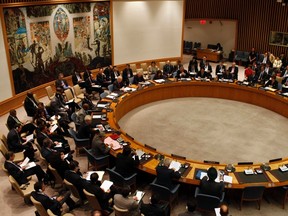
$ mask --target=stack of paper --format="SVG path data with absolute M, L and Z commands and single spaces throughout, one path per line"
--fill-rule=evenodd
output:
M 110 99 L 114 100 L 116 97 L 110 94 L 110 95 L 105 96 Z
M 169 169 L 175 169 L 173 170 L 178 171 L 181 167 L 181 163 L 173 160 L 170 164 Z
M 34 162 L 30 162 L 29 164 L 29 159 L 27 156 L 25 159 L 20 165 L 21 168 L 25 168 L 26 170 L 36 166 L 36 163 Z
M 52 119 L 53 121 L 59 119 L 62 117 L 59 115 L 57 115 L 57 119 L 56 118 L 56 116 L 54 115 L 51 117 L 51 121 Z
M 165 83 L 165 80 L 163 79 L 158 79 L 154 80 L 156 83 Z
M 104 108 L 108 106 L 108 104 L 97 104 L 97 107 L 102 108 Z
M 21 169 L 22 168 L 28 164 L 29 163 L 29 159 L 27 156 L 22 163 L 20 165 Z
M 283 172 L 284 172 L 288 171 L 288 167 L 285 165 L 283 165 L 278 168 Z
M 101 184 L 100 188 L 104 190 L 104 192 L 107 192 L 113 184 L 114 183 L 108 180 L 103 180 L 105 181 Z
M 98 180 L 101 181 L 102 181 L 105 171 L 88 171 L 86 175 L 87 175 L 86 178 L 86 180 L 90 180 L 90 176 L 94 173 L 97 173 L 99 177 Z
M 278 90 L 270 87 L 266 87 L 263 89 L 274 92 Z
M 232 176 L 224 175 L 224 180 L 223 178 L 224 182 L 228 183 L 231 183 L 232 185 L 233 177 Z
M 101 119 L 102 117 L 102 115 L 93 115 L 93 117 L 91 118 L 96 119 Z
M 117 143 L 117 141 L 112 139 L 111 137 L 107 137 L 106 139 L 105 137 L 104 143 L 108 145 L 112 145 L 112 149 L 114 150 L 118 150 L 118 149 L 122 148 L 122 147 L 118 141 Z

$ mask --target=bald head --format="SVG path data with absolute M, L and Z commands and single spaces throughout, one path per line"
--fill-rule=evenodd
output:
M 220 215 L 223 216 L 228 216 L 229 212 L 228 206 L 226 204 L 222 204 L 220 207 Z

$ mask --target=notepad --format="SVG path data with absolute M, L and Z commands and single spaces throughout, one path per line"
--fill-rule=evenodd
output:
M 170 164 L 169 169 L 175 169 L 173 170 L 178 171 L 181 167 L 181 163 L 173 160 Z
M 50 129 L 50 133 L 53 133 L 58 127 L 57 123 L 56 125 L 55 123 Z
M 122 147 L 118 141 L 117 143 L 117 141 L 112 139 L 111 137 L 107 137 L 106 139 L 105 137 L 104 143 L 108 145 L 112 145 L 112 149 L 115 150 L 121 149 Z
M 141 201 L 145 194 L 146 193 L 142 191 L 138 191 L 137 189 L 135 196 L 138 203 Z
M 22 168 L 28 164 L 30 160 L 27 156 L 22 163 L 20 165 L 21 169 Z
M 270 87 L 266 87 L 263 89 L 274 92 L 278 90 Z
M 63 146 L 62 142 L 59 142 L 55 143 L 55 148 L 61 148 Z
M 158 79 L 154 80 L 156 83 L 164 83 L 166 81 L 163 79 Z
M 250 175 L 254 174 L 254 171 L 251 169 L 248 169 L 244 170 L 244 172 L 246 175 Z
M 59 115 L 57 115 L 57 119 L 56 118 L 56 116 L 54 115 L 51 117 L 51 121 L 52 119 L 53 121 L 59 119 L 62 117 Z
M 98 119 L 102 118 L 102 115 L 93 115 L 92 119 L 93 118 L 94 119 Z
M 104 126 L 102 124 L 98 124 L 97 126 L 96 124 L 96 129 L 97 127 L 100 131 L 104 132 L 105 130 Z
M 36 166 L 36 163 L 34 162 L 30 162 L 25 166 L 25 170 L 32 168 Z
M 120 95 L 114 92 L 110 94 L 111 96 L 118 97 Z
M 136 154 L 139 158 L 139 159 L 146 153 L 140 149 L 138 149 L 134 152 L 136 152 Z
M 113 182 L 108 180 L 103 180 L 105 181 L 101 184 L 100 188 L 104 190 L 104 192 L 107 192 L 113 184 Z
M 115 96 L 112 95 L 108 95 L 105 97 L 113 100 L 115 99 Z
M 108 106 L 108 104 L 97 104 L 97 107 L 102 108 L 104 108 Z
M 86 180 L 90 180 L 90 176 L 94 173 L 97 173 L 98 175 L 98 180 L 101 181 L 102 181 L 105 171 L 88 171 L 86 175 L 87 175 L 86 178 Z
M 233 177 L 232 176 L 224 175 L 224 180 L 223 178 L 224 182 L 228 183 L 231 183 L 232 185 Z
M 283 172 L 284 172 L 288 171 L 288 167 L 285 165 L 283 165 L 278 168 Z

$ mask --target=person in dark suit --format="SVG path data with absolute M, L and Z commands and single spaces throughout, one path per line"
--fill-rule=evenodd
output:
M 96 130 L 92 141 L 91 148 L 95 156 L 103 156 L 109 154 L 109 152 L 112 146 L 109 146 L 105 145 L 104 141 L 105 137 L 105 133 L 101 132 L 98 130 Z
M 73 85 L 77 85 L 78 84 L 81 88 L 85 88 L 85 81 L 82 76 L 80 72 L 79 71 L 75 71 L 72 76 L 72 81 Z
M 265 70 L 264 66 L 261 66 L 258 78 L 258 84 L 263 85 L 264 85 L 264 84 L 268 78 L 268 75 Z
M 109 81 L 111 81 L 111 73 L 113 73 L 113 67 L 111 64 L 110 66 L 105 68 L 104 73 L 106 75 L 106 79 Z
M 96 76 L 96 80 L 99 84 L 100 85 L 103 87 L 106 87 L 106 89 L 111 82 L 108 80 L 107 79 L 107 78 L 104 72 L 103 73 L 103 68 L 100 68 Z
M 187 70 L 184 69 L 184 68 L 182 64 L 177 72 L 177 73 L 176 77 L 179 79 L 184 78 L 189 78 L 189 74 L 188 74 Z
M 278 81 L 276 79 L 276 75 L 275 75 L 271 76 L 271 77 L 267 83 L 266 81 L 265 87 L 270 87 L 274 89 L 277 89 L 278 91 Z
M 198 73 L 197 72 L 196 78 L 208 78 L 209 76 L 205 71 L 204 67 L 203 69 L 202 67 Z
M 21 122 L 18 118 L 17 115 L 17 113 L 15 109 L 11 109 L 9 112 L 9 115 L 7 119 L 7 126 L 9 130 L 10 130 L 16 127 L 16 125 L 20 125 L 19 124 L 22 126 L 21 129 L 20 133 L 25 133 L 32 134 L 34 131 L 36 127 L 31 123 L 26 122 L 26 123 Z
M 221 79 L 226 70 L 226 68 L 224 64 L 223 66 L 223 61 L 220 61 L 220 64 L 217 65 L 216 68 L 215 74 L 218 79 Z
M 50 154 L 48 161 L 53 168 L 56 169 L 56 170 L 63 180 L 65 177 L 65 172 L 68 170 L 70 170 L 69 164 L 73 161 L 71 155 L 71 160 L 69 160 L 69 155 L 66 159 L 65 156 L 64 151 L 61 151 L 56 153 Z
M 114 66 L 112 71 L 110 75 L 111 79 L 111 83 L 114 83 L 117 79 L 118 76 L 119 78 L 120 74 L 117 67 L 115 66 Z
M 151 202 L 147 204 L 143 203 L 142 202 L 140 209 L 142 214 L 143 214 L 146 216 L 163 216 L 170 215 L 170 210 L 169 203 L 167 202 L 161 202 L 158 194 L 154 193 L 155 194 L 152 194 L 150 201 Z
M 34 184 L 34 190 L 31 194 L 31 195 L 36 201 L 40 202 L 45 209 L 46 210 L 50 209 L 55 215 L 60 216 L 62 212 L 62 210 L 61 209 L 63 204 L 66 203 L 69 207 L 69 211 L 73 210 L 76 206 L 75 202 L 70 198 L 71 192 L 69 191 L 61 191 L 57 197 L 50 197 L 44 193 L 45 191 L 45 185 L 43 182 L 39 181 Z
M 232 66 L 231 65 L 228 69 L 232 75 L 233 80 L 238 80 L 238 66 L 237 68 L 235 61 L 234 63 L 233 61 Z
M 87 138 L 92 139 L 91 134 L 92 136 L 92 119 L 91 115 L 86 115 L 84 119 L 84 123 L 81 124 L 78 130 L 77 137 L 80 139 L 85 139 Z
M 158 70 L 153 78 L 153 80 L 161 79 L 165 79 L 165 76 L 163 74 L 161 70 Z
M 223 75 L 223 79 L 232 80 L 233 77 L 229 70 L 226 70 L 224 74 Z
M 189 61 L 188 70 L 190 72 L 198 72 L 198 63 L 196 58 L 192 55 L 192 59 Z
M 123 80 L 124 84 L 125 82 L 128 87 L 129 84 L 129 78 L 133 77 L 133 73 L 131 67 L 130 69 L 130 64 L 126 64 L 126 68 L 124 69 L 122 73 Z
M 170 62 L 169 59 L 163 67 L 163 75 L 167 78 L 169 78 L 173 76 L 173 67 L 174 69 L 173 64 L 172 66 Z
M 82 200 L 86 200 L 86 197 L 83 191 L 86 180 L 82 178 L 82 174 L 80 171 L 79 167 L 79 163 L 76 161 L 71 161 L 69 165 L 70 170 L 66 170 L 64 176 L 65 179 L 76 187 L 80 196 Z
M 116 167 L 115 171 L 121 174 L 122 176 L 127 177 L 128 177 L 135 173 L 135 167 L 139 165 L 139 157 L 133 152 L 132 154 L 132 151 L 130 147 L 129 146 L 125 146 L 123 149 L 122 153 L 118 153 L 117 155 L 116 162 Z M 133 155 L 136 158 L 134 159 L 133 160 Z
M 92 173 L 90 176 L 90 181 L 86 181 L 84 184 L 84 189 L 88 192 L 95 195 L 96 199 L 97 198 L 100 205 L 102 209 L 106 210 L 110 210 L 109 207 L 109 199 L 113 197 L 115 195 L 109 190 L 106 192 L 105 192 L 100 188 L 101 182 L 99 181 L 98 180 L 99 177 L 97 173 Z
M 94 91 L 98 92 L 100 94 L 104 92 L 104 91 L 101 86 L 101 85 L 97 80 L 93 78 L 93 74 L 91 73 L 89 77 L 85 80 L 85 83 L 86 93 L 90 94 Z
M 46 178 L 46 174 L 38 164 L 35 166 L 28 169 L 27 169 L 24 167 L 21 168 L 20 165 L 17 164 L 13 162 L 15 156 L 13 152 L 10 151 L 5 154 L 5 159 L 4 166 L 6 170 L 7 168 L 8 173 L 17 181 L 19 185 L 25 184 L 29 183 L 28 182 L 27 176 L 28 177 L 35 174 L 37 176 L 38 180 L 39 181 L 40 181 L 44 178 Z
M 178 179 L 182 176 L 181 175 L 178 171 L 174 171 L 173 169 L 169 169 L 170 164 L 172 159 L 166 158 L 165 157 L 163 166 L 157 166 L 156 171 L 157 175 L 157 179 L 156 183 L 160 185 L 164 186 L 170 189 L 173 189 L 175 186 L 173 182 L 173 179 Z
M 55 84 L 56 88 L 61 88 L 65 90 L 67 89 L 71 89 L 71 87 L 70 87 L 65 79 L 63 79 L 64 77 L 63 73 L 59 73 L 58 75 L 58 79 L 56 81 L 55 79 Z M 73 95 L 73 90 L 72 93 Z
M 33 95 L 33 93 L 29 92 L 27 92 L 27 95 L 24 101 L 24 108 L 27 114 L 27 116 L 32 117 L 34 116 L 38 108 L 38 104 L 36 100 Z
M 216 177 L 217 179 L 218 174 L 217 170 L 213 167 L 210 167 L 207 172 L 207 176 L 203 177 L 201 180 L 200 185 L 200 189 L 201 193 L 210 195 L 219 197 L 220 198 L 221 198 L 223 190 L 224 190 L 224 185 L 223 181 L 219 183 L 215 182 Z
M 29 158 L 32 161 L 36 161 L 34 158 L 34 149 L 31 142 L 28 141 L 24 145 L 23 142 L 27 141 L 23 138 L 20 137 L 21 126 L 22 127 L 20 124 L 15 126 L 17 127 L 12 129 L 8 132 L 7 139 L 8 150 L 13 152 L 15 153 L 20 152 L 24 150 L 24 156 Z
M 203 65 L 205 71 L 208 75 L 211 80 L 212 76 L 212 68 L 208 61 L 205 61 L 204 67 Z
M 66 103 L 63 97 L 63 89 L 59 88 L 56 88 L 56 92 L 55 97 L 51 100 L 50 107 L 53 112 L 55 116 L 60 115 L 65 121 L 70 122 L 69 118 L 74 111 L 70 108 L 71 107 L 67 108 Z
M 136 75 L 135 75 L 133 80 L 133 84 L 138 85 L 140 81 L 141 82 L 145 82 L 145 80 L 143 76 L 143 73 L 140 71 L 138 71 Z
M 119 91 L 124 87 L 124 83 L 122 78 L 123 77 L 119 76 L 117 78 L 113 83 L 113 91 Z
M 251 75 L 248 77 L 247 81 L 251 84 L 253 85 L 257 83 L 258 79 L 258 77 L 256 73 L 256 71 L 253 71 Z

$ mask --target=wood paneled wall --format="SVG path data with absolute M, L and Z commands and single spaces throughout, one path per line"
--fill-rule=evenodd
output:
M 231 19 L 238 20 L 237 50 L 249 50 L 253 47 L 259 52 L 271 51 L 273 54 L 278 55 L 282 52 L 287 53 L 287 47 L 276 46 L 274 45 L 269 45 L 269 39 L 270 31 L 288 32 L 288 6 L 283 6 L 275 0 L 200 0 L 198 1 L 186 0 L 186 19 L 197 19 L 201 18 L 209 20 L 209 19 Z M 210 25 L 208 21 L 206 25 Z

